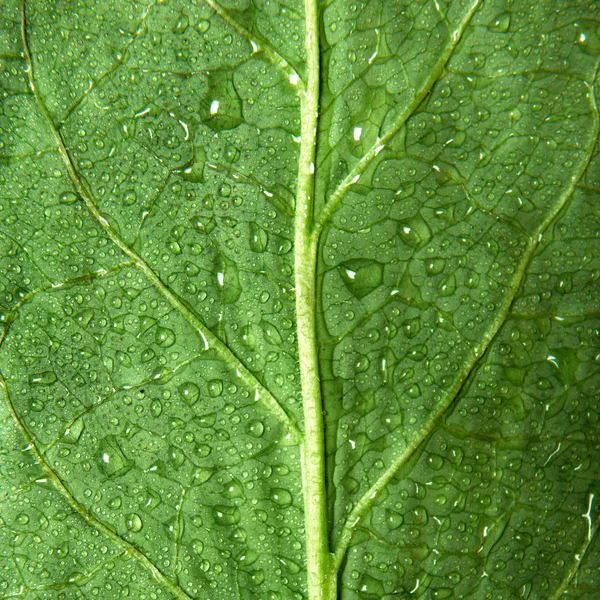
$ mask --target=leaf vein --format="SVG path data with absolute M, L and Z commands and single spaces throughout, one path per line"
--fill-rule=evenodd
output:
M 516 269 L 510 291 L 504 304 L 483 339 L 478 351 L 472 359 L 467 362 L 460 376 L 450 390 L 436 412 L 425 422 L 419 435 L 399 453 L 382 475 L 368 489 L 357 502 L 347 518 L 342 530 L 335 553 L 335 568 L 339 569 L 350 543 L 354 529 L 359 521 L 372 506 L 376 497 L 408 462 L 413 455 L 421 448 L 443 415 L 459 396 L 470 375 L 480 363 L 509 315 L 511 307 L 541 239 L 541 235 L 555 220 L 569 202 L 578 181 L 583 175 L 592 156 L 592 152 L 598 136 L 599 120 L 595 97 L 592 90 L 590 101 L 594 116 L 591 144 L 587 151 L 587 159 L 581 161 L 578 171 L 557 202 L 555 207 L 548 214 L 537 230 L 538 235 L 529 238 L 520 266 Z
M 0 387 L 7 403 L 9 411 L 22 434 L 28 443 L 28 448 L 34 454 L 39 465 L 47 474 L 67 501 L 88 524 L 101 531 L 129 554 L 133 556 L 151 572 L 155 578 L 167 587 L 171 593 L 181 600 L 193 600 L 190 596 L 178 585 L 161 572 L 142 552 L 124 538 L 90 514 L 85 507 L 78 502 L 58 475 L 44 459 L 15 409 L 9 394 L 5 379 L 0 373 Z
M 181 299 L 168 287 L 145 261 L 122 240 L 99 210 L 88 184 L 76 171 L 61 134 L 55 125 L 37 87 L 34 75 L 34 65 L 27 38 L 25 0 L 22 0 L 22 15 L 21 32 L 28 69 L 29 84 L 56 140 L 60 154 L 73 185 L 83 200 L 89 212 L 98 222 L 115 245 L 134 262 L 136 267 L 143 273 L 156 289 L 184 318 L 197 332 L 202 338 L 205 351 L 212 346 L 225 362 L 231 366 L 244 384 L 255 390 L 256 400 L 260 400 L 278 419 L 286 428 L 294 440 L 299 443 L 303 436 L 297 425 L 275 398 L 235 355 L 201 320 L 195 312 L 183 303 Z

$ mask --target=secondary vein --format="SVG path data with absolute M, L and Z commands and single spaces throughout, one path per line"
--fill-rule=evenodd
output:
M 340 206 L 343 199 L 352 186 L 357 183 L 361 175 L 377 155 L 382 151 L 385 146 L 404 125 L 430 91 L 438 79 L 456 47 L 473 15 L 479 6 L 481 0 L 474 0 L 469 9 L 452 34 L 452 41 L 441 55 L 436 65 L 432 70 L 424 85 L 415 95 L 412 102 L 402 112 L 384 135 L 378 139 L 363 157 L 357 162 L 353 168 L 333 192 L 316 220 L 313 237 L 318 240 L 325 226 Z
M 258 39 L 254 40 L 252 33 L 237 20 L 230 15 L 216 0 L 205 0 L 208 5 L 226 22 L 232 27 L 241 35 L 256 45 L 255 51 L 262 50 L 272 63 L 278 66 L 287 73 L 290 80 L 297 80 L 297 84 L 303 84 L 302 79 L 295 68 L 291 65 L 289 61 L 269 44 L 265 39 Z
M 289 434 L 297 443 L 301 443 L 303 436 L 299 428 L 275 398 L 232 352 L 201 320 L 194 311 L 187 307 L 171 289 L 167 286 L 144 260 L 122 240 L 99 210 L 90 188 L 87 183 L 77 172 L 72 162 L 61 134 L 56 127 L 47 107 L 36 85 L 32 55 L 28 44 L 25 0 L 22 0 L 21 32 L 24 48 L 24 52 L 28 67 L 27 71 L 30 87 L 41 110 L 44 115 L 55 138 L 58 149 L 72 183 L 89 211 L 117 247 L 132 260 L 135 266 L 144 273 L 153 285 L 199 334 L 203 341 L 205 351 L 212 347 L 223 360 L 234 368 L 237 375 L 244 384 L 255 390 L 256 398 L 269 408 L 288 430 Z
M 35 455 L 37 462 L 56 486 L 58 490 L 74 508 L 80 516 L 92 526 L 101 531 L 121 547 L 125 549 L 126 553 L 134 557 L 150 570 L 154 578 L 159 581 L 180 600 L 193 600 L 190 596 L 176 583 L 163 574 L 145 555 L 132 544 L 98 520 L 82 505 L 77 501 L 55 471 L 48 464 L 38 450 L 33 440 L 18 415 L 10 397 L 7 386 L 2 374 L 0 374 L 0 388 L 6 400 L 9 411 L 28 444 L 28 449 Z
M 598 137 L 600 126 L 597 105 L 592 89 L 590 88 L 589 100 L 594 118 L 591 145 L 587 153 L 587 159 L 583 161 L 555 205 L 534 233 L 528 240 L 521 264 L 515 272 L 509 293 L 497 316 L 473 356 L 466 364 L 460 376 L 437 409 L 424 424 L 418 437 L 401 451 L 382 474 L 357 502 L 347 518 L 342 530 L 334 555 L 334 567 L 336 571 L 340 568 L 351 540 L 354 529 L 359 521 L 370 508 L 378 495 L 422 446 L 447 409 L 455 402 L 469 376 L 477 366 L 505 322 L 524 277 L 542 238 L 541 234 L 548 229 L 567 205 L 579 180 L 585 171 L 591 159 L 594 145 Z

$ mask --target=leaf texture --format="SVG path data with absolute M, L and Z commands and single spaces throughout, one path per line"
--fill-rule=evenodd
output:
M 127 597 L 188 600 L 373 600 L 398 598 L 495 600 L 572 598 L 594 600 L 600 595 L 600 395 L 600 159 L 597 98 L 600 54 L 600 9 L 594 0 L 526 2 L 522 0 L 220 0 L 128 2 L 0 0 L 0 598 L 110 600 Z

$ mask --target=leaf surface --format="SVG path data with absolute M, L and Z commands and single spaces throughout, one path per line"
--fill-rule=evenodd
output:
M 301 1 L 203 0 L 196 2 L 65 2 L 3 0 L 0 23 L 0 597 L 33 600 L 102 598 L 378 600 L 395 598 L 594 599 L 600 594 L 598 534 L 600 488 L 599 393 L 600 155 L 597 108 L 600 14 L 596 2 L 436 0 Z

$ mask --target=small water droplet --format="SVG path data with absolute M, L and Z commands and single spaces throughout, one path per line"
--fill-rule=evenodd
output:
M 214 398 L 220 396 L 223 391 L 223 384 L 222 380 L 218 379 L 213 379 L 208 382 L 208 391 L 210 396 Z
M 248 423 L 246 430 L 251 435 L 255 437 L 261 437 L 264 432 L 264 426 L 261 421 L 255 420 Z
M 126 522 L 127 529 L 132 532 L 138 532 L 142 529 L 143 525 L 142 520 L 139 515 L 135 513 L 132 513 L 128 515 Z
M 272 498 L 275 503 L 279 506 L 284 507 L 290 506 L 292 503 L 292 496 L 288 490 L 281 488 L 276 488 L 272 490 Z

